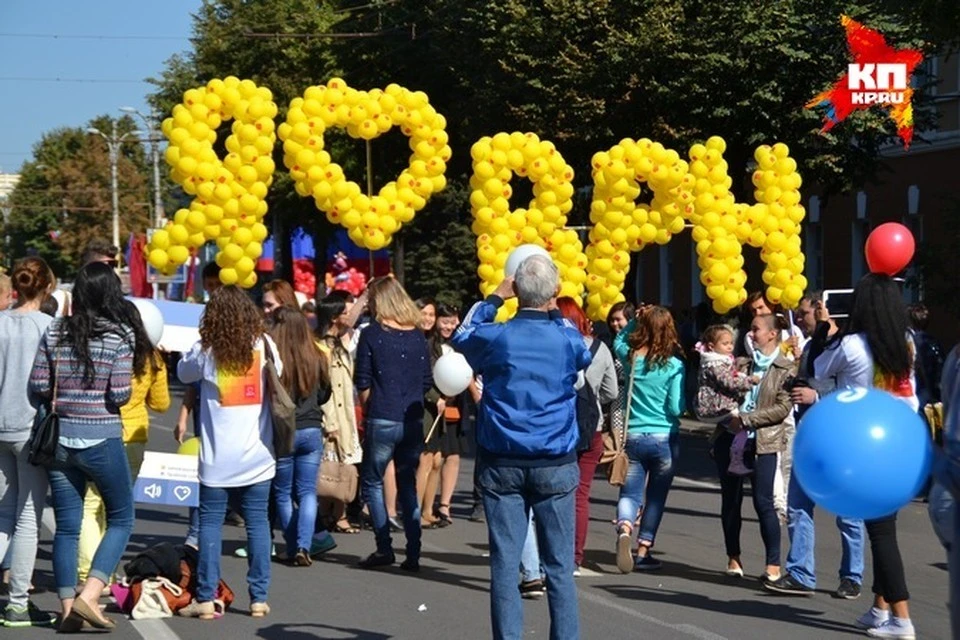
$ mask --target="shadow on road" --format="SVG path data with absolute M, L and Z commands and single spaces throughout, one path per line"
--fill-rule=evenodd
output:
M 275 624 L 257 631 L 257 637 L 263 638 L 267 640 L 308 640 L 336 638 L 346 640 L 388 640 L 394 636 L 376 632 L 367 631 L 360 629 L 313 623 L 294 623 L 292 624 Z M 336 635 L 330 633 L 335 631 Z M 314 629 L 318 631 L 310 631 Z

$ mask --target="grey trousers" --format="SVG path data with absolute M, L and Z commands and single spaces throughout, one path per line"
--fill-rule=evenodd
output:
M 27 459 L 26 442 L 0 442 L 0 557 L 8 556 L 10 563 L 9 601 L 12 606 L 27 606 L 28 592 L 33 573 L 38 545 L 39 529 L 48 486 L 47 472 L 44 468 L 31 465 Z

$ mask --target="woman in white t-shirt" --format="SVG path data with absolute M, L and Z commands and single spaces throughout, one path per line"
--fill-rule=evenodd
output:
M 918 408 L 913 367 L 914 347 L 908 332 L 907 311 L 898 286 L 890 277 L 878 274 L 869 274 L 859 281 L 854 291 L 851 314 L 846 325 L 814 363 L 816 379 L 823 380 L 836 377 L 838 390 L 847 387 L 875 387 L 890 393 L 907 404 L 915 413 Z M 873 607 L 857 620 L 857 625 L 876 637 L 913 638 L 915 633 L 909 614 L 907 589 L 903 564 L 897 541 L 896 521 L 897 513 L 865 522 L 872 550 L 875 598 Z
M 200 342 L 178 363 L 178 377 L 185 384 L 201 381 L 199 406 L 201 448 L 199 466 L 200 494 L 200 522 L 197 598 L 184 613 L 210 620 L 216 614 L 215 598 L 220 576 L 221 532 L 229 497 L 239 503 L 246 523 L 249 566 L 247 578 L 253 617 L 262 617 L 268 614 L 267 596 L 270 579 L 271 534 L 268 511 L 271 484 L 276 468 L 272 444 L 273 432 L 264 368 L 267 357 L 272 357 L 280 375 L 283 369 L 275 345 L 265 332 L 263 315 L 243 291 L 232 285 L 215 291 L 206 307 L 200 326 Z

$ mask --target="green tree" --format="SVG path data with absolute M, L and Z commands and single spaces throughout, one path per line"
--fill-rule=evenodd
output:
M 87 133 L 85 128 L 62 128 L 46 133 L 34 147 L 32 159 L 23 165 L 20 181 L 8 200 L 12 211 L 3 233 L 11 238 L 10 260 L 32 254 L 42 256 L 60 276 L 68 276 L 77 268 L 86 244 L 95 237 L 110 238 L 112 234 L 112 200 L 110 166 L 106 145 L 102 138 Z M 121 240 L 125 241 L 130 232 L 142 232 L 149 226 L 150 196 L 147 167 L 143 147 L 134 140 L 122 145 L 118 163 L 118 185 Z M 91 120 L 89 126 L 110 132 L 112 121 L 106 115 Z M 120 134 L 134 130 L 134 123 L 128 116 L 116 121 Z

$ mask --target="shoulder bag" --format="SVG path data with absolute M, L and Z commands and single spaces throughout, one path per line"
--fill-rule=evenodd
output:
M 274 355 L 265 336 L 262 340 L 266 357 L 265 366 L 267 374 L 266 383 L 273 425 L 273 440 L 275 457 L 279 458 L 292 455 L 295 447 L 296 429 L 296 403 L 282 383 L 275 364 Z
M 52 371 L 53 382 L 52 395 L 49 404 L 42 402 L 34 419 L 34 423 L 28 443 L 28 461 L 35 466 L 49 467 L 54 465 L 59 438 L 59 417 L 56 411 L 56 405 L 58 386 L 58 369 L 59 357 L 55 356 L 53 372 Z
M 318 471 L 317 484 L 317 495 L 321 498 L 336 500 L 348 504 L 352 502 L 356 496 L 358 484 L 358 472 L 355 465 L 345 463 L 338 438 L 333 440 L 337 455 L 337 460 L 322 460 Z
M 601 455 L 600 464 L 607 464 L 607 478 L 612 486 L 624 486 L 629 466 L 629 459 L 624 449 L 629 423 L 631 399 L 635 375 L 636 363 L 635 358 L 631 363 L 629 382 L 626 398 L 626 409 L 622 429 L 612 426 L 610 430 L 603 433 L 602 437 L 604 450 Z

